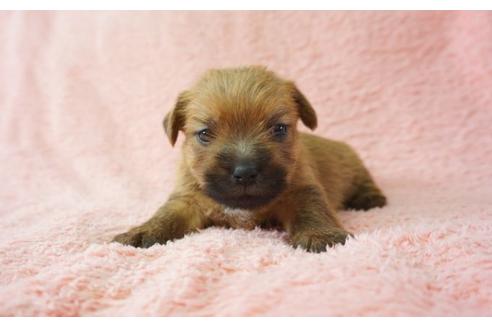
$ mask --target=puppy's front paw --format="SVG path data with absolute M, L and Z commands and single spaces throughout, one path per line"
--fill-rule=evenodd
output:
M 352 234 L 342 229 L 338 228 L 332 228 L 332 229 L 321 231 L 300 232 L 293 235 L 291 239 L 291 243 L 295 248 L 300 247 L 308 251 L 317 253 L 326 251 L 327 246 L 332 247 L 337 244 L 345 244 L 346 239 Z
M 151 231 L 146 230 L 142 229 L 133 229 L 125 233 L 120 234 L 114 237 L 112 241 L 120 243 L 124 245 L 129 245 L 135 247 L 147 248 L 157 243 L 160 243 L 160 241 L 155 234 Z

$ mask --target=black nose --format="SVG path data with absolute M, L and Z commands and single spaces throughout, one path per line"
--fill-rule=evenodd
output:
M 234 181 L 238 184 L 246 185 L 254 183 L 258 175 L 258 171 L 256 165 L 248 163 L 242 163 L 244 164 L 240 164 L 236 165 L 233 171 L 232 176 Z

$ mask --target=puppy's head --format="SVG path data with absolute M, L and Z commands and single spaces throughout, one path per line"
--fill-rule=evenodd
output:
M 271 72 L 261 67 L 246 67 L 234 69 L 210 70 L 190 89 L 181 93 L 174 108 L 164 119 L 164 128 L 173 146 L 180 130 L 185 134 L 184 157 L 190 172 L 198 183 L 202 191 L 217 202 L 229 208 L 256 209 L 271 203 L 290 184 L 295 166 L 298 140 L 296 126 L 299 118 L 308 128 L 315 129 L 317 122 L 316 115 L 310 104 L 292 82 L 281 79 Z

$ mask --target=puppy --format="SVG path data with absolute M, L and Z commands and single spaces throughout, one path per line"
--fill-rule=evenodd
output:
M 287 231 L 291 245 L 315 252 L 325 251 L 327 246 L 344 243 L 350 233 L 343 228 L 336 217 L 336 210 L 341 208 L 361 210 L 385 206 L 386 199 L 355 152 L 347 144 L 296 131 L 298 119 L 310 129 L 315 129 L 317 122 L 315 110 L 293 82 L 284 80 L 265 68 L 253 66 L 229 69 L 211 70 L 204 74 L 192 88 L 180 94 L 173 110 L 164 118 L 164 129 L 173 146 L 180 130 L 185 136 L 181 161 L 179 167 L 177 185 L 167 201 L 147 222 L 115 237 L 113 241 L 137 247 L 149 247 L 157 243 L 162 244 L 210 226 L 251 229 L 257 226 L 277 226 Z

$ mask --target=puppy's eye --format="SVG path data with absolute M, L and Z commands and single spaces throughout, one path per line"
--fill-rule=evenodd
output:
M 288 126 L 285 124 L 281 124 L 281 123 L 273 126 L 272 131 L 273 136 L 277 138 L 281 138 L 287 135 L 288 131 Z
M 208 129 L 204 129 L 197 132 L 197 137 L 200 143 L 205 144 L 207 144 L 211 142 L 213 138 L 213 136 L 210 130 Z

